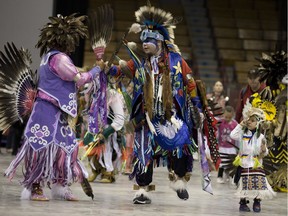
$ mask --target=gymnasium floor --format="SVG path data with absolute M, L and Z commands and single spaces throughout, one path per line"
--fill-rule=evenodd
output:
M 134 183 L 128 180 L 127 175 L 119 175 L 115 183 L 111 184 L 92 183 L 95 197 L 93 201 L 83 193 L 81 186 L 77 183 L 71 187 L 74 194 L 78 196 L 79 201 L 73 202 L 54 200 L 47 202 L 39 202 L 24 200 L 20 200 L 20 194 L 22 190 L 18 183 L 21 176 L 21 167 L 17 172 L 16 177 L 10 182 L 1 174 L 0 179 L 0 216 L 49 216 L 86 216 L 90 215 L 97 216 L 112 216 L 110 215 L 125 216 L 182 216 L 186 215 L 205 216 L 214 216 L 218 215 L 225 216 L 240 215 L 283 216 L 287 216 L 287 193 L 278 193 L 275 199 L 262 201 L 262 209 L 261 213 L 247 212 L 249 213 L 241 213 L 238 211 L 239 205 L 239 200 L 234 195 L 235 187 L 228 183 L 224 184 L 220 184 L 216 182 L 216 172 L 211 172 L 212 184 L 214 196 L 201 190 L 201 185 L 198 161 L 195 161 L 193 174 L 191 180 L 188 184 L 190 197 L 187 201 L 183 201 L 178 198 L 175 192 L 170 189 L 166 169 L 162 167 L 154 169 L 154 178 L 153 182 L 156 186 L 156 191 L 151 192 L 153 202 L 149 205 L 136 205 L 132 203 L 134 192 L 132 189 Z M 2 153 L 0 156 L 0 169 L 2 173 L 8 166 L 10 162 L 14 157 L 7 153 Z M 45 189 L 47 195 L 50 195 L 49 189 Z M 250 205 L 252 208 L 252 199 Z

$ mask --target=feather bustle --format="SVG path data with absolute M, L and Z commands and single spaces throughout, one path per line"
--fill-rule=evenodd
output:
M 37 78 L 37 74 L 30 69 L 30 65 L 32 62 L 30 53 L 26 50 L 22 48 L 18 50 L 14 44 L 15 43 L 7 43 L 4 47 L 5 52 L 0 52 L 0 118 L 0 130 L 5 130 L 18 120 L 23 121 L 31 112 L 36 93 Z

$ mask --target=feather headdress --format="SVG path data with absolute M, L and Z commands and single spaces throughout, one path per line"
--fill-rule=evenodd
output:
M 158 40 L 165 41 L 171 46 L 174 46 L 178 48 L 174 43 L 174 30 L 176 26 L 183 18 L 174 18 L 171 13 L 155 7 L 150 5 L 150 1 L 147 1 L 147 5 L 140 7 L 135 13 L 136 21 L 139 23 L 135 23 L 130 27 L 130 32 L 138 33 L 142 31 L 140 38 L 143 42 L 147 38 L 153 38 Z
M 90 43 L 94 52 L 96 56 L 97 61 L 98 60 L 102 59 L 105 49 L 108 43 L 110 42 L 112 33 L 113 25 L 113 11 L 110 5 L 106 4 L 99 7 L 94 11 L 90 11 L 88 15 L 88 27 L 89 33 Z
M 30 53 L 26 50 L 22 48 L 18 50 L 14 44 L 7 43 L 4 47 L 6 55 L 0 51 L 0 131 L 5 130 L 11 126 L 11 125 L 19 120 L 23 122 L 25 118 L 29 116 L 31 112 L 36 93 L 37 77 L 36 72 L 32 72 L 30 66 L 32 62 Z
M 83 16 L 75 17 L 78 14 L 76 13 L 64 17 L 59 14 L 55 17 L 49 17 L 50 22 L 45 25 L 42 29 L 40 34 L 40 38 L 35 47 L 40 48 L 40 57 L 50 49 L 56 49 L 60 51 L 68 54 L 74 52 L 76 47 L 79 45 L 80 38 L 86 38 L 88 33 L 87 26 L 83 23 L 87 16 Z
M 271 90 L 279 89 L 278 88 L 278 86 L 281 82 L 284 76 L 287 75 L 287 53 L 284 51 L 278 51 L 269 55 L 269 54 L 262 53 L 262 58 L 256 58 L 260 63 L 261 64 L 257 67 L 260 73 L 260 81 L 262 81 L 266 80 L 267 87 L 268 86 L 270 86 Z
M 257 121 L 262 121 L 266 119 L 265 116 L 264 111 L 262 109 L 254 107 L 251 107 L 245 114 L 246 120 L 253 116 L 257 116 L 255 117 L 259 120 Z

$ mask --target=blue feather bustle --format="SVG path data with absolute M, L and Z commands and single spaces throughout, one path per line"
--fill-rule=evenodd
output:
M 185 145 L 190 145 L 191 143 L 188 126 L 187 127 L 186 123 L 179 119 L 177 120 L 181 122 L 181 127 L 178 129 L 175 128 L 172 123 L 166 120 L 164 123 L 160 123 L 160 121 L 154 122 L 153 123 L 157 132 L 157 135 L 154 135 L 154 140 L 160 145 L 162 149 L 167 150 L 173 150 L 179 147 L 181 148 Z

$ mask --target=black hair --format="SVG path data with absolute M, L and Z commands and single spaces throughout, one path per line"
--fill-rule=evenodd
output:
M 233 113 L 231 112 L 235 113 L 235 109 L 231 106 L 227 105 L 229 106 L 225 106 L 224 111 L 228 111 L 226 112 Z
M 247 75 L 248 78 L 251 79 L 255 79 L 259 77 L 260 77 L 260 73 L 258 69 L 253 69 L 249 71 Z

